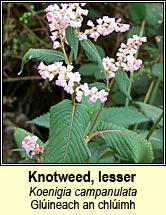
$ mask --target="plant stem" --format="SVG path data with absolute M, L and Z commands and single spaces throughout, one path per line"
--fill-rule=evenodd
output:
M 71 96 L 72 104 L 74 106 L 76 106 L 75 95 L 75 94 L 74 92 Z
M 154 79 L 153 79 L 150 85 L 146 94 L 143 102 L 146 103 L 148 102 L 150 95 L 154 85 L 155 81 Z M 136 123 L 134 126 L 133 130 L 136 130 L 138 128 L 138 124 Z M 145 128 L 147 125 L 147 123 L 145 123 Z
M 69 64 L 71 64 L 73 60 L 73 51 L 71 49 L 69 57 Z
M 91 134 L 96 123 L 103 108 L 105 103 L 102 103 L 98 112 L 95 118 L 89 131 L 87 136 L 88 138 Z
M 48 47 L 48 43 L 47 43 L 43 40 L 38 37 L 30 28 L 25 25 L 26 24 L 21 23 L 21 24 L 30 34 L 28 35 L 33 37 L 42 44 L 43 44 L 47 47 Z
M 144 99 L 144 103 L 147 103 L 148 101 L 152 90 L 155 82 L 155 80 L 153 79 L 149 87 Z
M 102 103 L 98 112 L 94 120 L 88 133 L 86 138 L 87 142 L 92 138 L 89 138 L 90 135 L 91 137 L 92 132 L 97 121 L 103 108 L 105 104 L 105 103 L 106 102 Z M 111 89 L 112 85 L 113 86 L 115 79 L 113 78 L 110 82 L 107 87 L 109 89 Z
M 152 104 L 153 104 L 156 97 L 156 95 L 158 91 L 161 79 L 161 76 L 159 76 L 156 81 L 155 85 L 152 92 L 149 103 Z
M 113 85 L 115 81 L 114 77 L 110 82 L 109 86 L 108 87 L 110 90 Z
M 121 133 L 127 134 L 131 133 L 126 131 L 120 130 L 103 130 L 101 131 L 97 131 L 93 133 L 89 136 L 87 137 L 86 141 L 88 142 L 93 138 L 97 136 L 102 135 L 106 133 L 118 132 Z
M 105 104 L 105 103 L 106 102 L 102 103 L 98 112 L 95 118 L 89 131 L 87 135 L 87 139 L 89 139 L 89 135 L 90 136 L 97 121 L 103 108 Z M 110 83 L 108 86 L 110 90 L 113 85 L 115 80 L 115 79 L 113 78 L 110 82 Z
M 69 61 L 64 47 L 64 43 L 62 41 L 62 48 L 65 58 L 65 63 L 68 64 L 69 64 Z
M 128 92 L 130 96 L 131 90 L 131 88 L 133 80 L 133 73 L 130 73 L 130 82 L 128 88 Z M 143 34 L 143 33 L 145 26 L 145 20 L 142 21 L 140 32 L 139 34 L 140 38 Z M 125 105 L 126 108 L 129 104 L 129 100 L 130 99 L 126 98 Z M 139 51 L 139 47 L 138 46 L 138 50 L 135 56 L 136 59 L 138 56 Z
M 130 77 L 129 82 L 128 90 L 129 96 L 131 92 L 131 88 L 133 79 L 133 73 L 130 73 Z M 127 98 L 126 97 L 125 103 L 125 107 L 128 107 L 129 103 L 129 99 Z
M 3 83 L 8 82 L 24 81 L 31 80 L 41 80 L 43 79 L 39 76 L 30 76 L 26 77 L 9 77 L 3 80 Z
M 69 60 L 65 50 L 64 43 L 62 40 L 62 37 L 60 37 L 62 49 L 63 53 L 64 53 L 65 61 L 66 64 L 69 64 Z
M 150 137 L 158 125 L 161 120 L 163 116 L 163 111 L 162 113 L 157 120 L 153 125 L 150 130 L 147 136 L 146 137 L 146 138 L 148 141 Z

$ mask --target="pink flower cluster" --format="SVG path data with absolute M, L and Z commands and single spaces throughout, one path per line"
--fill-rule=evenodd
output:
M 99 90 L 95 87 L 92 87 L 90 90 L 87 83 L 81 85 L 80 80 L 81 82 L 81 76 L 79 72 L 72 72 L 73 68 L 73 66 L 71 65 L 63 66 L 63 62 L 56 62 L 53 64 L 47 66 L 42 62 L 41 62 L 38 67 L 38 71 L 39 73 L 43 79 L 48 79 L 49 81 L 53 80 L 56 75 L 57 75 L 57 78 L 55 82 L 56 85 L 63 87 L 66 92 L 71 94 L 75 93 L 76 95 L 76 100 L 79 102 L 81 102 L 83 96 L 89 96 L 89 100 L 88 100 L 90 104 L 96 102 L 97 98 L 98 99 L 103 103 L 107 100 L 108 92 L 104 91 L 106 90 L 97 91 Z
M 74 28 L 80 28 L 82 25 L 83 20 L 83 16 L 87 16 L 89 10 L 80 8 L 83 7 L 87 4 L 85 3 L 61 3 L 61 7 L 58 6 L 58 4 L 50 5 L 45 9 L 48 22 L 49 22 L 49 27 L 52 34 L 50 37 L 52 39 L 53 43 L 53 48 L 56 49 L 62 46 L 61 42 L 65 42 L 67 45 L 66 35 L 65 31 L 68 26 L 70 26 Z M 77 32 L 77 37 L 78 35 L 79 40 L 87 39 L 88 37 L 92 38 L 96 41 L 100 35 L 105 36 L 110 34 L 115 31 L 116 32 L 124 32 L 129 30 L 130 26 L 129 24 L 125 24 L 121 23 L 121 18 L 115 20 L 115 18 L 111 18 L 107 16 L 103 16 L 103 17 L 96 20 L 97 24 L 95 27 L 95 24 L 90 20 L 88 20 L 87 25 L 92 28 L 86 29 L 85 32 Z
M 43 79 L 47 79 L 51 82 L 57 75 L 57 79 L 55 80 L 55 84 L 64 88 L 67 93 L 74 94 L 77 101 L 80 103 L 84 95 L 89 97 L 88 101 L 90 104 L 96 102 L 98 98 L 102 104 L 107 100 L 108 94 L 104 89 L 99 91 L 95 86 L 90 89 L 87 83 L 81 84 L 81 76 L 79 72 L 72 72 L 74 66 L 70 65 L 64 66 L 62 62 L 56 62 L 47 66 L 42 61 L 38 67 L 38 72 Z M 64 48 L 63 43 L 68 44 L 66 38 L 66 34 L 65 32 L 67 27 L 70 26 L 74 28 L 80 28 L 82 24 L 83 20 L 83 16 L 87 16 L 88 10 L 80 8 L 86 5 L 86 3 L 61 3 L 61 8 L 57 4 L 49 5 L 46 9 L 46 14 L 49 24 L 50 30 L 52 33 L 51 38 L 54 43 L 53 48 L 57 48 L 61 47 Z M 102 59 L 103 66 L 108 78 L 114 78 L 116 71 L 123 69 L 124 71 L 128 71 L 132 72 L 138 70 L 142 64 L 142 60 L 136 59 L 135 55 L 138 51 L 140 45 L 142 45 L 142 42 L 146 42 L 146 37 L 140 37 L 134 34 L 133 38 L 128 39 L 126 44 L 122 43 L 117 53 L 117 61 L 113 58 L 106 57 Z M 97 24 L 96 25 L 90 20 L 88 20 L 87 25 L 91 28 L 84 31 L 86 32 L 77 32 L 78 40 L 85 40 L 89 37 L 94 39 L 96 41 L 100 35 L 106 36 L 114 32 L 124 32 L 129 31 L 130 25 L 121 23 L 121 18 L 117 19 L 108 17 L 109 16 L 105 16 L 96 20 Z
M 117 56 L 117 61 L 116 65 L 121 68 L 125 71 L 133 72 L 138 70 L 141 66 L 142 65 L 142 61 L 141 59 L 137 59 L 136 60 L 135 55 L 138 51 L 140 45 L 141 46 L 143 42 L 146 42 L 147 40 L 147 38 L 145 37 L 140 37 L 136 35 L 133 35 L 133 38 L 130 38 L 128 39 L 126 44 L 122 43 L 121 44 L 120 48 L 118 49 Z
M 96 20 L 97 23 L 99 23 L 95 26 L 93 22 L 90 20 L 88 20 L 87 25 L 91 27 L 90 29 L 86 29 L 85 32 L 80 32 L 79 31 L 78 36 L 80 40 L 87 39 L 87 36 L 94 39 L 96 42 L 98 38 L 98 37 L 102 35 L 102 36 L 106 36 L 114 32 L 125 32 L 129 30 L 130 26 L 129 24 L 125 24 L 121 23 L 121 18 L 115 20 L 115 18 L 111 18 L 107 16 L 103 16 L 103 18 L 100 18 Z
M 108 75 L 108 78 L 114 78 L 115 76 L 116 71 L 121 70 L 123 69 L 124 71 L 131 72 L 137 71 L 141 67 L 142 63 L 142 60 L 140 59 L 136 59 L 135 55 L 138 51 L 140 45 L 142 45 L 142 43 L 147 41 L 147 38 L 145 37 L 140 37 L 136 35 L 133 35 L 133 38 L 130 38 L 128 39 L 126 44 L 122 43 L 116 55 L 117 55 L 117 61 L 113 58 L 106 57 L 102 59 L 102 62 L 105 70 Z
M 116 65 L 115 60 L 116 59 L 107 57 L 102 59 L 102 63 L 107 74 L 108 74 L 108 78 L 114 78 L 115 77 L 115 73 L 118 69 L 118 67 Z
M 37 144 L 37 141 L 38 137 L 36 136 L 31 136 L 29 135 L 25 137 L 22 142 L 22 146 L 25 150 L 28 157 L 31 158 L 35 155 L 39 155 L 39 154 L 44 152 L 44 148 L 43 146 L 39 146 L 39 144 Z
M 38 72 L 41 76 L 44 79 L 48 79 L 49 81 L 54 80 L 52 79 L 56 76 L 55 75 L 59 74 L 59 72 L 64 70 L 67 68 L 63 67 L 62 66 L 63 62 L 56 62 L 47 66 L 48 65 L 46 65 L 42 62 L 41 62 L 38 67 Z
M 66 92 L 71 94 L 75 93 L 74 92 L 75 85 L 78 85 L 79 84 L 81 80 L 81 76 L 79 72 L 74 72 L 74 73 L 70 71 L 71 72 L 67 71 L 66 72 L 62 72 L 58 75 L 58 79 L 55 82 L 56 85 L 63 87 Z
M 59 47 L 61 47 L 61 42 L 60 42 L 56 40 L 60 38 L 60 41 L 66 42 L 67 44 L 65 31 L 68 26 L 70 26 L 74 28 L 80 28 L 82 24 L 83 19 L 83 15 L 87 16 L 89 10 L 83 9 L 79 6 L 83 6 L 82 7 L 86 5 L 86 3 L 68 3 L 70 4 L 65 3 L 61 3 L 61 9 L 57 4 L 51 5 L 50 5 L 45 9 L 47 18 L 49 23 L 50 30 L 52 33 L 51 38 L 54 43 L 53 46 L 55 49 Z
M 108 92 L 107 92 L 104 90 L 97 91 L 99 90 L 95 87 L 92 87 L 90 90 L 87 83 L 84 83 L 84 84 L 76 88 L 76 99 L 79 103 L 81 101 L 83 96 L 87 96 L 89 97 L 88 102 L 90 104 L 94 103 L 99 99 L 101 103 L 103 103 L 107 100 Z

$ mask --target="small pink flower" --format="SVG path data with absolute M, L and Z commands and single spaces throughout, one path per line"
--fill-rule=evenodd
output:
M 129 24 L 123 24 L 120 28 L 120 32 L 125 32 L 129 30 L 130 26 Z
M 60 74 L 59 73 L 58 78 L 55 82 L 55 84 L 59 86 L 66 87 L 67 85 L 67 83 L 65 79 L 65 75 L 64 74 Z
M 71 72 L 73 69 L 74 68 L 73 65 L 67 65 L 67 69 L 66 67 L 67 72 Z
M 100 100 L 101 103 L 103 103 L 107 100 L 108 94 L 109 93 L 104 90 L 102 90 L 98 92 L 97 95 Z
M 81 85 L 81 88 L 84 93 L 85 96 L 88 96 L 90 92 L 89 87 L 87 83 L 83 83 L 85 84 Z
M 98 94 L 98 89 L 96 87 L 92 87 L 89 92 L 89 98 L 88 103 L 91 104 L 96 102 L 98 98 L 97 92 Z
M 87 3 L 80 3 L 80 4 L 83 8 Z
M 140 45 L 142 45 L 142 42 L 146 42 L 146 37 L 141 37 L 137 35 L 133 35 L 133 37 L 128 39 L 126 44 L 122 43 L 116 55 L 117 55 L 117 60 L 116 65 L 120 67 L 125 71 L 129 72 L 133 72 L 139 70 L 142 64 L 142 60 L 138 59 L 136 59 L 134 55 L 136 54 Z
M 91 104 L 95 103 L 96 102 L 98 98 L 96 94 L 92 94 L 89 98 L 88 103 Z
M 81 32 L 79 32 L 78 31 L 77 36 L 81 42 L 81 40 L 87 40 L 88 39 L 86 34 Z
M 111 78 L 115 77 L 115 74 L 118 69 L 118 68 L 115 62 L 114 58 L 113 58 L 105 57 L 107 58 L 103 58 L 102 61 L 104 68 L 107 74 L 109 74 L 109 76 L 107 77 Z
M 82 23 L 79 21 L 75 21 L 71 20 L 70 22 L 70 26 L 74 28 L 80 28 Z
M 29 158 L 32 158 L 34 155 L 39 154 L 44 152 L 44 148 L 43 146 L 39 146 L 38 142 L 37 144 L 38 137 L 36 136 L 32 136 L 28 135 L 23 139 L 22 144 L 22 146 L 25 150 L 26 153 Z
M 94 23 L 90 20 L 88 20 L 87 23 L 87 25 L 93 27 L 94 25 Z
M 76 91 L 76 99 L 78 102 L 82 102 L 81 101 L 83 97 L 84 96 L 88 96 L 90 92 L 89 88 L 87 83 L 83 83 L 85 84 L 78 86 L 80 87 L 77 87 L 75 91 Z
M 66 33 L 66 28 L 70 26 L 74 28 L 80 28 L 82 25 L 83 20 L 83 16 L 87 16 L 88 12 L 88 10 L 86 9 L 82 9 L 81 7 L 86 5 L 86 3 L 80 3 L 82 4 L 76 3 L 61 3 L 61 7 L 60 7 L 56 4 L 48 6 L 45 10 L 46 12 L 46 16 L 49 23 L 49 27 L 52 34 L 51 38 L 54 43 L 53 44 L 53 48 L 56 49 L 60 47 L 61 47 L 60 43 L 56 40 L 59 39 L 67 44 Z M 55 34 L 54 36 L 54 32 L 58 32 Z
M 67 70 L 71 69 L 71 66 L 69 66 L 66 68 L 67 67 L 63 66 L 63 62 L 56 62 L 47 66 L 43 64 L 45 63 L 41 62 L 38 67 L 38 72 L 44 80 L 45 79 L 49 79 L 47 80 L 52 81 L 57 74 L 59 74 L 59 73 L 64 75 L 64 72 L 65 74 L 67 69 L 69 69 Z
M 103 19 L 101 18 L 99 18 L 95 21 L 100 25 L 102 25 L 103 21 Z M 90 21 L 90 20 L 89 19 L 89 21 Z M 90 25 L 89 24 L 89 26 L 90 26 Z
M 61 45 L 58 41 L 54 41 L 53 46 L 54 49 L 56 49 L 60 47 L 61 47 Z
M 91 32 L 93 33 L 89 34 L 89 37 L 94 39 L 94 41 L 98 41 L 97 40 L 100 35 L 98 32 Z
M 85 34 L 91 38 L 95 39 L 93 40 L 96 41 L 97 41 L 98 37 L 102 35 L 102 36 L 106 36 L 110 34 L 115 31 L 116 32 L 124 32 L 128 30 L 129 30 L 130 25 L 121 23 L 121 19 L 118 19 L 116 22 L 115 18 L 111 18 L 107 16 L 103 16 L 103 18 L 100 18 L 95 21 L 97 21 L 97 25 L 95 26 L 93 22 L 90 20 L 88 20 L 87 25 L 91 27 L 90 29 L 86 29 L 85 32 L 80 32 L 84 35 Z M 79 33 L 78 37 L 80 40 L 82 39 L 80 35 L 82 35 Z
M 141 41 L 143 42 L 147 42 L 147 38 L 145 37 L 141 37 Z
M 87 9 L 83 9 L 79 7 L 78 6 L 77 12 L 79 15 L 79 16 L 83 15 L 87 16 L 89 11 Z
M 76 93 L 76 101 L 81 102 L 84 92 L 80 90 L 77 90 Z

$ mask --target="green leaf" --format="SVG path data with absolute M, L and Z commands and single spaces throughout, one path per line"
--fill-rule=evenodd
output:
M 89 116 L 92 122 L 100 108 L 101 104 L 99 100 L 98 99 L 95 103 L 91 104 L 88 103 L 88 97 L 86 97 L 84 96 L 82 100 L 82 104 L 81 105 L 86 112 Z
M 99 18 L 103 16 L 103 14 L 98 10 L 98 6 L 97 9 L 97 10 L 92 8 L 89 10 L 88 17 L 89 19 L 95 21 Z
M 101 58 L 94 44 L 89 40 L 83 40 L 81 41 L 80 42 L 80 43 L 82 47 L 85 51 L 88 56 L 90 56 L 90 58 L 91 58 L 93 62 L 97 63 L 100 69 L 104 74 L 105 72 L 102 62 Z
M 161 77 L 162 81 L 163 79 L 163 64 L 154 64 L 152 68 L 152 75 L 156 76 L 157 77 Z
M 50 126 L 49 141 L 45 151 L 45 162 L 50 163 L 81 163 L 86 161 L 90 156 L 90 151 L 84 139 L 84 132 L 89 121 L 89 117 L 79 104 L 77 104 L 75 110 L 70 100 L 65 100 L 50 108 Z
M 115 107 L 111 108 L 103 108 L 102 113 L 101 111 L 100 117 L 103 121 L 108 122 L 112 122 L 110 123 L 115 124 L 121 126 L 126 127 L 126 128 L 137 123 L 137 124 L 149 121 L 149 118 L 145 117 L 142 113 L 138 112 L 137 108 L 131 107 Z
M 94 75 L 95 73 L 99 73 L 100 71 L 100 69 L 98 65 L 93 63 L 87 63 L 89 64 L 85 64 L 80 67 L 79 70 L 80 73 L 85 76 Z
M 156 30 L 155 32 L 157 26 L 160 25 L 163 21 L 163 15 L 162 6 L 161 8 L 158 4 L 154 3 L 145 3 L 146 5 L 147 10 L 146 17 L 145 19 L 148 26 L 152 26 L 151 27 L 155 34 L 156 34 Z
M 163 151 L 163 145 L 164 147 L 163 140 L 163 130 L 161 127 L 160 129 L 156 129 L 153 133 L 149 140 L 151 143 L 154 150 L 159 150 Z
M 139 72 L 136 74 L 135 72 L 133 75 L 133 80 L 134 80 L 132 84 L 132 89 L 135 89 L 131 92 L 133 93 L 133 97 L 135 97 L 135 95 L 138 96 L 136 95 L 140 96 L 145 95 L 150 85 L 151 81 L 149 73 L 151 73 L 150 69 L 149 71 L 145 72 L 147 73 L 143 72 Z
M 99 64 L 93 63 L 89 63 L 87 64 L 82 65 L 79 69 L 79 71 L 82 75 L 87 76 L 94 75 L 97 80 L 104 79 L 105 77 L 103 71 L 102 73 L 98 65 Z
M 160 129 L 155 129 L 151 136 L 150 135 L 149 142 L 151 142 L 154 152 L 155 150 L 159 150 L 163 151 L 163 128 L 158 128 Z M 148 130 L 136 130 L 137 133 L 140 133 L 141 136 L 145 138 L 149 132 Z
M 130 8 L 129 12 L 130 10 L 130 14 L 131 16 L 133 21 L 139 24 L 141 24 L 141 22 L 145 19 L 146 15 L 146 4 L 144 3 L 134 3 L 136 2 L 128 4 L 130 5 Z
M 109 106 L 111 106 L 125 105 L 126 96 L 122 93 L 123 92 L 118 91 L 112 94 L 110 103 L 111 105 Z
M 141 27 L 139 26 L 133 26 L 135 27 L 131 27 L 127 34 L 127 38 L 132 38 L 133 35 L 139 35 Z M 143 32 L 143 37 L 145 35 Z
M 163 110 L 155 106 L 141 102 L 134 102 L 132 103 L 140 108 L 140 109 L 145 115 L 147 117 L 155 123 L 156 121 L 162 113 L 163 111 Z M 163 121 L 164 120 L 160 121 L 159 125 L 162 126 L 163 126 Z
M 122 159 L 127 160 L 132 163 L 151 163 L 153 160 L 153 153 L 151 143 L 146 140 L 137 134 L 126 129 L 124 129 L 116 125 L 114 125 L 110 123 L 105 122 L 101 122 L 99 126 L 98 127 L 98 131 L 100 131 L 102 135 L 101 136 L 102 139 L 104 139 L 106 144 L 119 155 Z
M 110 150 L 110 149 L 105 143 L 103 144 L 99 144 L 99 143 L 95 141 L 96 142 L 89 142 L 88 144 L 91 151 L 92 156 L 90 158 L 88 162 L 89 163 L 116 163 L 116 161 L 113 155 L 114 155 L 114 152 Z
M 95 47 L 101 59 L 102 59 L 106 56 L 105 51 L 101 46 L 94 44 Z M 86 54 L 87 56 L 90 61 L 94 62 L 93 56 L 92 56 L 87 53 Z
M 95 87 L 99 90 L 105 89 L 106 86 L 105 83 L 101 82 L 96 82 L 89 84 L 89 86 L 90 88 Z
M 163 152 L 164 148 L 163 137 L 163 132 L 164 132 L 162 128 L 158 129 L 156 129 L 153 133 L 149 140 L 151 143 L 154 151 L 154 155 L 155 159 L 154 159 L 153 163 L 162 163 L 164 162 L 163 158 L 164 160 L 164 150 Z
M 77 58 L 78 50 L 79 40 L 75 33 L 76 29 L 69 26 L 66 30 L 66 38 L 72 51 L 73 51 L 75 59 Z
M 105 50 L 99 45 L 95 45 L 96 48 L 102 60 L 106 55 Z
M 15 128 L 14 133 L 14 138 L 19 149 L 22 149 L 22 145 L 21 144 L 23 139 L 28 135 L 32 136 L 35 135 L 21 128 Z M 21 150 L 20 152 L 22 157 L 24 158 L 27 157 L 27 156 L 24 150 L 23 151 Z M 39 139 L 38 138 L 37 142 L 39 145 L 43 145 L 44 143 Z
M 130 81 L 127 75 L 124 71 L 118 71 L 117 73 L 116 71 L 115 80 L 116 82 L 120 91 L 130 100 L 132 100 L 132 99 L 128 92 L 128 88 L 130 83 Z
M 47 113 L 35 118 L 35 119 L 28 121 L 28 123 L 33 123 L 33 124 L 47 128 L 50 128 L 50 113 L 49 112 Z
M 60 52 L 55 50 L 47 49 L 32 49 L 32 48 L 28 50 L 23 57 L 21 65 L 21 70 L 19 74 L 22 72 L 24 65 L 28 60 L 32 59 L 36 59 L 40 61 L 42 61 L 48 63 L 53 63 L 57 61 L 63 61 L 65 59 L 63 53 Z
M 154 46 L 150 46 L 144 45 L 143 49 L 148 52 L 151 58 L 155 59 L 156 62 L 160 60 L 159 59 L 161 58 L 161 50 L 158 48 Z

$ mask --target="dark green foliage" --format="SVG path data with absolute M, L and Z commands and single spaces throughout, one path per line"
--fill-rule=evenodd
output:
M 70 100 L 65 100 L 52 107 L 50 111 L 50 127 L 49 140 L 48 145 L 45 152 L 45 162 L 50 163 L 81 163 L 86 161 L 90 156 L 90 152 L 84 138 L 84 132 L 88 123 L 89 119 L 88 115 L 84 111 L 80 105 L 77 105 L 75 110 Z
M 122 159 L 127 160 L 132 163 L 151 163 L 154 159 L 153 155 L 153 151 L 150 143 L 135 133 L 129 130 L 125 129 L 122 128 L 116 125 L 114 125 L 110 123 L 102 122 L 98 127 L 98 131 L 103 131 L 101 137 L 109 147 L 117 153 Z
M 31 59 L 35 59 L 39 61 L 42 61 L 48 63 L 54 63 L 56 61 L 62 61 L 64 60 L 64 56 L 63 53 L 55 50 L 43 49 L 32 49 L 32 48 L 27 51 L 22 60 L 21 67 L 21 73 L 23 69 L 25 63 Z
M 91 156 L 89 160 L 87 161 L 90 163 L 116 163 L 116 160 L 114 156 L 115 153 L 104 143 L 102 145 L 100 140 L 100 143 L 96 141 L 95 142 L 91 142 L 89 143 L 89 147 L 91 151 Z M 97 141 L 97 138 L 96 139 Z
M 142 102 L 134 102 L 133 104 L 137 105 L 140 109 L 142 112 L 143 113 L 144 113 L 146 117 L 148 117 L 151 121 L 156 122 L 156 121 L 162 113 L 163 111 L 163 110 L 157 107 L 153 106 L 149 104 L 146 104 Z M 163 121 L 161 121 L 160 123 L 161 127 L 163 125 Z
M 139 24 L 144 20 L 147 13 L 146 8 L 146 4 L 144 3 L 137 3 L 133 2 L 135 3 L 130 3 L 130 12 L 132 19 L 134 22 Z
M 116 71 L 115 80 L 116 82 L 120 91 L 130 100 L 132 99 L 130 95 L 129 96 L 128 88 L 130 83 L 129 79 L 127 75 L 124 71 L 118 71 L 117 73 Z
M 101 114 L 101 117 L 100 117 L 103 121 L 110 122 L 113 124 L 119 125 L 127 128 L 132 125 L 141 123 L 148 122 L 149 120 L 149 118 L 145 117 L 141 112 L 137 112 L 139 111 L 135 108 L 133 107 L 115 107 L 113 108 L 104 108 Z
M 100 69 L 103 73 L 105 72 L 104 69 L 101 58 L 98 51 L 93 43 L 89 40 L 83 40 L 81 41 L 80 42 L 80 43 L 82 47 L 85 51 L 88 56 L 90 56 L 90 58 L 91 58 L 93 62 L 97 63 Z
M 66 30 L 66 38 L 72 51 L 73 51 L 75 59 L 77 58 L 78 50 L 79 40 L 75 33 L 76 29 L 69 26 Z
M 49 112 L 47 113 L 35 118 L 35 119 L 28 121 L 28 123 L 32 123 L 39 126 L 47 128 L 50 128 L 50 113 Z

